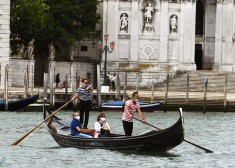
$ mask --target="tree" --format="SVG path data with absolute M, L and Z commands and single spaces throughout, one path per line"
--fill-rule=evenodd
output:
M 51 42 L 60 44 L 68 46 L 72 44 L 75 40 L 80 40 L 86 36 L 90 32 L 94 32 L 96 24 L 99 18 L 98 14 L 96 12 L 97 0 L 11 0 L 11 48 L 14 53 L 18 51 L 20 46 L 24 45 L 25 47 L 33 38 L 35 41 L 35 49 L 43 45 L 46 46 Z
M 39 34 L 43 29 L 45 26 L 45 21 L 47 16 L 46 14 L 48 11 L 49 7 L 45 4 L 44 0 L 11 0 L 11 13 L 10 22 L 11 36 L 11 40 L 10 42 L 11 46 L 12 54 L 16 54 L 18 51 L 22 46 L 26 46 L 32 39 L 37 39 L 39 35 Z

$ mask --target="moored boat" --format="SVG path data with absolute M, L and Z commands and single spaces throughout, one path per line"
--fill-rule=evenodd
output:
M 38 94 L 22 99 L 16 100 L 12 100 L 8 101 L 8 105 L 5 104 L 7 104 L 6 101 L 7 100 L 0 100 L 0 111 L 15 111 L 23 108 L 37 101 L 39 97 L 39 94 Z
M 70 131 L 71 133 L 70 126 L 70 122 L 61 119 L 54 115 L 52 122 L 53 129 L 50 129 L 48 125 L 48 121 L 45 121 L 46 127 L 53 138 L 61 147 L 72 147 L 84 149 L 110 149 L 115 150 L 128 149 L 141 150 L 162 151 L 166 151 L 171 149 L 179 145 L 184 139 L 184 135 L 183 120 L 182 111 L 180 114 L 178 121 L 170 127 L 162 130 L 153 130 L 143 134 L 134 136 L 126 136 L 118 134 L 112 134 L 108 137 L 96 138 L 83 138 L 71 136 Z M 48 118 L 51 114 L 48 108 L 44 105 L 44 120 Z
M 110 101 L 102 103 L 101 107 L 102 111 L 107 111 L 111 112 L 114 111 L 118 111 L 123 112 L 123 104 L 126 102 L 122 101 Z M 149 103 L 139 101 L 138 104 L 139 102 L 140 107 L 142 112 L 153 112 L 159 109 L 162 103 L 163 102 L 159 102 Z

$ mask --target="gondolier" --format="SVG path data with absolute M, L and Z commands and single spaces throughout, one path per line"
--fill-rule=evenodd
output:
M 88 78 L 83 78 L 82 81 L 82 86 L 77 89 L 76 93 L 72 98 L 71 100 L 73 100 L 77 98 L 77 96 L 79 96 L 80 102 L 80 122 L 82 126 L 83 124 L 83 129 L 87 129 L 87 127 L 89 119 L 89 114 L 91 106 L 91 96 L 92 88 L 90 87 Z M 84 118 L 84 112 L 85 114 L 85 121 Z M 87 89 L 88 88 L 90 89 Z
M 140 116 L 143 123 L 146 123 L 145 119 L 140 108 L 140 106 L 137 101 L 138 101 L 139 96 L 138 92 L 133 92 L 132 97 L 132 99 L 127 101 L 126 100 L 124 111 L 122 117 L 123 126 L 124 130 L 126 136 L 131 136 L 132 134 L 133 128 L 133 124 L 134 112 L 137 111 L 138 111 L 139 116 Z

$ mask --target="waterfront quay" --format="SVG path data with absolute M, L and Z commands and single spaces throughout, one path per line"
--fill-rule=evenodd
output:
M 192 71 L 190 72 L 183 73 L 170 76 L 167 74 L 163 82 L 154 82 L 152 78 L 146 87 L 138 87 L 139 82 L 128 78 L 127 81 L 133 80 L 126 85 L 125 84 L 126 82 L 121 81 L 117 82 L 116 90 L 105 93 L 97 94 L 97 89 L 94 89 L 92 98 L 93 106 L 93 110 L 97 110 L 103 101 L 122 100 L 128 100 L 134 91 L 139 91 L 140 99 L 141 101 L 150 102 L 163 102 L 160 109 L 162 111 L 176 111 L 180 107 L 187 111 L 191 111 L 208 112 L 212 111 L 227 112 L 235 112 L 235 73 L 231 72 L 200 71 Z M 28 109 L 34 111 L 42 111 L 43 101 L 45 96 L 49 105 L 55 109 L 57 109 L 69 101 L 76 90 L 71 88 L 63 88 L 63 86 L 59 86 L 52 91 L 51 89 L 45 89 L 45 87 L 40 87 L 28 88 L 28 94 L 34 94 L 39 93 L 39 99 L 36 103 L 29 106 Z M 14 99 L 20 99 L 25 97 L 25 88 L 23 87 L 9 87 L 8 91 L 8 95 L 9 100 Z M 78 100 L 70 104 L 65 108 L 70 109 L 75 109 L 80 105 Z M 0 92 L 0 98 L 4 98 L 4 91 L 3 88 Z
M 235 109 L 235 93 L 226 93 L 226 103 L 224 97 L 224 92 L 207 92 L 205 101 L 205 92 L 191 92 L 187 93 L 180 91 L 169 91 L 167 94 L 165 90 L 159 91 L 155 91 L 153 92 L 149 90 L 139 90 L 140 99 L 139 100 L 147 102 L 162 102 L 160 110 L 163 111 L 176 111 L 179 107 L 183 108 L 183 110 L 188 111 L 208 112 L 212 111 L 225 112 L 233 112 Z M 51 106 L 51 108 L 57 109 L 69 101 L 73 94 L 72 89 L 68 88 L 66 93 L 65 88 L 56 88 L 54 95 L 54 105 L 50 104 L 50 91 L 48 88 L 47 95 L 47 104 Z M 126 90 L 125 94 L 122 89 L 119 96 L 116 92 L 112 91 L 108 93 L 101 93 L 101 102 L 115 100 L 128 100 L 131 96 L 131 94 L 136 90 Z M 27 107 L 27 111 L 41 111 L 43 106 L 44 98 L 44 88 L 33 88 L 33 94 L 39 93 L 39 98 L 36 103 L 32 104 Z M 24 98 L 24 88 L 13 87 L 9 89 L 9 101 L 11 100 L 20 99 Z M 93 106 L 93 110 L 95 110 L 99 107 L 97 99 L 97 91 L 95 88 L 93 91 L 93 100 L 92 98 Z M 63 108 L 69 110 L 76 109 L 79 105 L 79 101 L 76 101 L 77 105 L 70 103 L 67 107 Z M 0 97 L 3 98 L 4 93 L 0 89 Z

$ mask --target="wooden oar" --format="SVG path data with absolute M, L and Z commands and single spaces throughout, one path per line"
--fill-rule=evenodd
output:
M 31 133 L 46 121 L 53 115 L 54 115 L 60 110 L 66 106 L 72 101 L 74 100 L 71 100 L 69 101 L 62 106 L 57 110 L 54 112 L 39 124 L 27 133 L 17 140 L 10 145 L 12 146 L 17 145 L 19 143 Z
M 75 100 L 79 95 L 80 97 L 80 94 L 84 93 L 84 91 L 82 92 L 72 99 L 66 103 L 57 110 L 50 115 L 48 117 L 35 127 L 23 136 L 11 144 L 11 146 L 17 145 L 19 143 L 32 132 L 46 121 L 52 116 L 54 115 L 60 110 L 66 106 L 72 101 Z M 92 86 L 91 84 L 90 86 L 89 86 L 84 90 L 89 90 Z
M 210 150 L 200 146 L 196 144 L 184 139 L 184 141 L 199 148 L 204 150 L 209 153 L 213 153 L 214 152 Z M 144 123 L 159 130 L 161 130 L 161 129 L 153 125 L 146 122 Z M 134 117 L 135 120 L 142 122 L 143 121 L 139 119 Z

